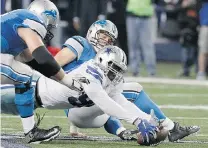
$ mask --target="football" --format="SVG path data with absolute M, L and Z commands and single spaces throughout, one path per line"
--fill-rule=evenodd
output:
M 157 128 L 159 129 L 157 133 L 156 143 L 158 143 L 165 140 L 167 137 L 169 133 L 169 131 L 161 126 Z M 143 137 L 139 132 L 137 135 L 138 138 L 137 141 L 138 144 L 143 145 Z

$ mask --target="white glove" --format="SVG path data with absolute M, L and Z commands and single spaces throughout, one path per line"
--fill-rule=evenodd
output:
M 64 78 L 61 80 L 61 84 L 62 83 L 71 89 L 77 91 L 82 92 L 83 91 L 83 87 L 82 87 L 81 83 L 80 83 L 70 76 L 66 74 L 65 74 Z

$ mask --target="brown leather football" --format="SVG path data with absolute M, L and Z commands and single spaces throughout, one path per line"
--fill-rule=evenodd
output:
M 155 139 L 159 142 L 164 141 L 167 137 L 169 133 L 169 130 L 166 129 L 161 126 L 159 127 L 157 128 L 159 128 L 159 132 L 157 132 L 157 139 Z

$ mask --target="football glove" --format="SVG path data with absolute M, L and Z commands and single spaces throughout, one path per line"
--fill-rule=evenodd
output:
M 157 133 L 159 129 L 155 126 L 150 125 L 147 120 L 141 120 L 141 121 L 138 125 L 137 127 L 139 132 L 142 137 L 143 141 L 138 144 L 148 146 L 157 144 L 158 142 L 156 141 L 157 137 Z

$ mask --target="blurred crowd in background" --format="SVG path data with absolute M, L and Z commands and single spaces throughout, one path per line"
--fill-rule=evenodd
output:
M 51 42 L 51 46 L 58 47 L 60 48 L 66 39 L 74 35 L 80 35 L 85 37 L 88 29 L 92 23 L 99 19 L 109 19 L 117 26 L 119 34 L 117 43 L 125 52 L 128 58 L 128 65 L 133 76 L 138 76 L 140 73 L 140 69 L 141 61 L 144 61 L 147 70 L 148 76 L 156 76 L 156 64 L 158 60 L 172 61 L 176 61 L 180 60 L 182 64 L 182 69 L 178 75 L 184 77 L 189 77 L 191 67 L 195 65 L 196 79 L 205 80 L 208 73 L 208 0 L 51 0 L 56 4 L 59 9 L 61 18 L 60 24 L 58 29 L 54 30 L 55 36 Z M 17 9 L 26 8 L 32 0 L 1 0 L 1 14 Z

